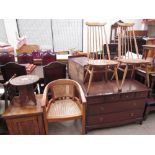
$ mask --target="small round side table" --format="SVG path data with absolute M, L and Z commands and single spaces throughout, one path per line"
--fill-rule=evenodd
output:
M 19 91 L 19 101 L 20 103 L 18 104 L 22 105 L 26 105 L 30 100 L 34 102 L 36 106 L 37 104 L 34 92 L 33 85 L 35 83 L 39 80 L 39 77 L 35 75 L 22 75 L 24 76 L 19 76 L 11 80 L 10 79 L 10 83 L 14 86 L 16 86 Z

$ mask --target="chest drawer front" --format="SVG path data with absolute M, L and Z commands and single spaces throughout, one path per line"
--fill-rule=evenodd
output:
M 87 104 L 91 104 L 100 103 L 104 103 L 105 99 L 104 100 L 104 96 L 100 96 L 96 97 L 88 97 L 87 100 Z
M 148 96 L 148 91 L 144 91 L 142 92 L 137 92 L 136 94 L 136 98 L 147 98 Z
M 87 118 L 87 125 L 95 125 L 105 123 L 109 123 L 123 121 L 132 119 L 141 118 L 143 115 L 143 111 L 141 110 L 130 110 L 132 111 L 121 112 L 119 113 L 105 114 L 93 116 L 91 116 Z
M 131 92 L 129 93 L 125 93 L 121 94 L 121 100 L 130 100 L 134 98 L 135 98 L 135 92 Z
M 108 113 L 119 112 L 127 110 L 136 109 L 143 109 L 144 111 L 145 105 L 145 100 L 141 99 L 142 100 L 135 100 L 120 102 L 111 103 L 103 104 L 93 104 L 88 106 L 87 109 L 87 114 L 90 115 L 104 114 Z
M 110 95 L 106 95 L 105 98 L 105 102 L 116 102 L 120 100 L 120 95 L 118 94 L 114 94 Z

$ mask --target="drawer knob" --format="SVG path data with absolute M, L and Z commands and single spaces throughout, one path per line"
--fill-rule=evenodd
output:
M 133 117 L 134 115 L 134 113 L 131 113 L 130 116 Z
M 136 106 L 138 104 L 134 102 L 133 105 Z

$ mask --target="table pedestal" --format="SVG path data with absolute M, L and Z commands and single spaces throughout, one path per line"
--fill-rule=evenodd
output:
M 26 103 L 30 101 L 30 100 L 34 102 L 36 106 L 37 104 L 34 92 L 33 87 L 33 85 L 26 85 L 24 86 L 20 86 L 18 87 L 19 93 L 19 100 L 21 104 L 22 105 L 26 105 Z

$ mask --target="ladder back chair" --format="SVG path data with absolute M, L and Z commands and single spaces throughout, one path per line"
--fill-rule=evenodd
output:
M 84 95 L 84 93 L 80 85 L 76 81 L 68 79 L 60 79 L 51 82 L 45 87 L 42 100 L 42 104 L 44 117 L 45 129 L 47 135 L 48 133 L 48 123 L 51 122 L 60 122 L 70 120 L 74 120 L 81 119 L 82 123 L 82 134 L 86 133 L 85 132 L 85 109 L 86 99 Z
M 132 66 L 132 69 L 131 78 L 133 78 L 136 66 L 137 67 L 138 67 L 143 64 L 145 66 L 146 72 L 146 76 L 147 84 L 149 87 L 149 82 L 148 65 L 149 61 L 145 59 L 142 59 L 142 58 L 139 53 L 137 44 L 134 30 L 133 25 L 134 27 L 134 23 L 122 23 L 118 22 L 118 27 L 117 31 L 118 35 L 118 62 L 119 60 L 121 66 L 121 64 L 125 64 L 125 67 L 122 80 L 120 87 L 121 90 L 124 83 L 129 67 L 130 66 Z
M 114 73 L 118 90 L 119 88 L 119 84 L 117 72 L 117 68 L 118 62 L 111 60 L 110 56 L 110 52 L 108 44 L 106 32 L 105 27 L 105 23 L 90 23 L 88 22 L 86 23 L 87 27 L 87 51 L 88 63 L 88 67 L 85 76 L 84 83 L 87 78 L 88 75 L 90 75 L 88 84 L 87 93 L 88 94 L 89 92 L 93 77 L 93 74 L 98 71 L 94 69 L 97 68 L 101 68 L 101 72 L 105 72 L 105 78 L 107 81 L 107 74 L 109 69 L 113 67 L 114 69 Z M 106 50 L 107 58 L 105 56 L 104 45 L 106 46 Z

